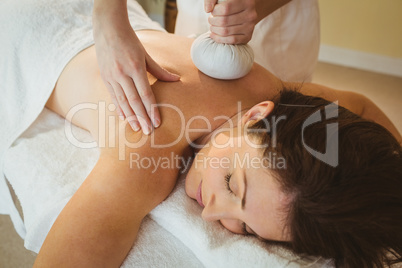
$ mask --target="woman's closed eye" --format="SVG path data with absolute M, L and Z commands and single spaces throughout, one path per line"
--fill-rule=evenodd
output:
M 230 185 L 230 180 L 232 176 L 233 175 L 229 173 L 229 175 L 228 173 L 225 177 L 226 188 L 229 192 L 230 194 L 234 195 L 234 192 L 231 190 Z
M 231 173 L 227 173 L 229 174 L 225 175 L 225 182 L 226 188 L 231 195 L 235 195 L 235 194 L 230 187 L 230 182 L 232 175 Z M 256 233 L 247 231 L 247 226 L 245 222 L 242 222 L 240 227 L 241 229 L 241 234 L 248 236 L 249 235 L 253 235 Z M 235 232 L 233 233 L 237 233 L 239 232 Z M 250 227 L 249 229 L 251 230 Z
M 230 173 L 226 175 L 225 178 L 226 187 L 229 192 L 231 195 L 235 195 L 231 188 L 230 187 L 230 182 L 232 175 L 231 173 Z M 248 231 L 247 230 L 247 226 L 245 222 L 244 221 L 241 225 L 241 232 L 242 234 L 247 236 L 250 235 L 254 235 Z

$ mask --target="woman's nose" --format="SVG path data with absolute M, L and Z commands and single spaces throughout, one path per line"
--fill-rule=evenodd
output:
M 216 221 L 225 218 L 227 215 L 227 211 L 226 213 L 223 204 L 217 200 L 217 196 L 215 194 L 211 194 L 209 198 L 206 203 L 204 203 L 205 206 L 202 212 L 202 218 L 206 221 Z

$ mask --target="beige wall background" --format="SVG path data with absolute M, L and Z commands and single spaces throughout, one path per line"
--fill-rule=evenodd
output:
M 319 0 L 321 21 L 321 40 L 322 44 L 369 53 L 402 59 L 402 0 Z

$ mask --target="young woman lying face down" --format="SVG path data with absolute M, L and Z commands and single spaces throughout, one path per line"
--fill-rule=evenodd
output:
M 39 253 L 35 265 L 39 267 L 52 267 L 60 264 L 72 266 L 78 263 L 83 266 L 119 266 L 132 246 L 143 218 L 172 192 L 180 168 L 141 168 L 130 164 L 130 154 L 135 153 L 144 158 L 154 159 L 174 154 L 183 157 L 192 156 L 195 148 L 197 153 L 186 178 L 186 193 L 203 207 L 202 217 L 206 220 L 220 221 L 224 227 L 235 233 L 255 235 L 264 240 L 278 241 L 297 253 L 333 258 L 337 265 L 350 267 L 381 266 L 389 249 L 400 261 L 402 245 L 402 153 L 399 133 L 382 112 L 369 99 L 354 93 L 338 91 L 314 84 L 297 85 L 283 82 L 257 64 L 245 78 L 231 81 L 214 80 L 200 73 L 192 63 L 189 53 L 192 40 L 154 31 L 141 31 L 137 33 L 148 53 L 162 66 L 181 75 L 180 82 L 162 82 L 148 76 L 161 111 L 162 125 L 147 136 L 140 132 L 133 132 L 126 121 L 120 121 L 111 106 L 112 102 L 99 74 L 94 48 L 90 47 L 80 53 L 66 66 L 46 106 L 88 131 L 98 142 L 101 154 L 97 164 L 56 220 Z M 107 104 L 105 114 L 99 113 L 99 109 L 82 109 L 71 117 L 70 108 L 83 103 Z M 297 93 L 284 88 L 299 89 Z M 338 101 L 339 108 L 330 101 Z

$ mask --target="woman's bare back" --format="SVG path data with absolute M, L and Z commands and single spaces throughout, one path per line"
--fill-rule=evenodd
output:
M 149 80 L 155 95 L 158 104 L 165 104 L 174 105 L 184 116 L 186 121 L 195 116 L 204 116 L 211 122 L 213 130 L 222 122 L 214 122 L 213 118 L 219 115 L 224 116 L 232 116 L 237 112 L 239 100 L 243 109 L 248 108 L 259 102 L 272 98 L 282 86 L 279 80 L 259 65 L 255 64 L 251 72 L 242 79 L 227 81 L 213 79 L 199 72 L 192 62 L 190 56 L 190 50 L 192 39 L 177 36 L 155 31 L 140 31 L 136 33 L 149 54 L 163 67 L 175 73 L 179 73 L 182 79 L 178 82 L 161 82 L 148 73 Z M 112 103 L 109 93 L 101 78 L 96 59 L 95 48 L 92 46 L 83 51 L 71 60 L 62 73 L 57 83 L 53 93 L 46 105 L 50 109 L 64 117 L 72 107 L 80 103 L 97 103 L 104 100 L 108 106 Z M 91 109 L 76 114 L 72 120 L 73 123 L 85 129 L 89 130 L 94 137 L 98 137 L 97 113 Z M 177 111 L 161 106 L 162 125 L 177 125 Z M 118 114 L 108 110 L 107 115 L 115 116 Z

